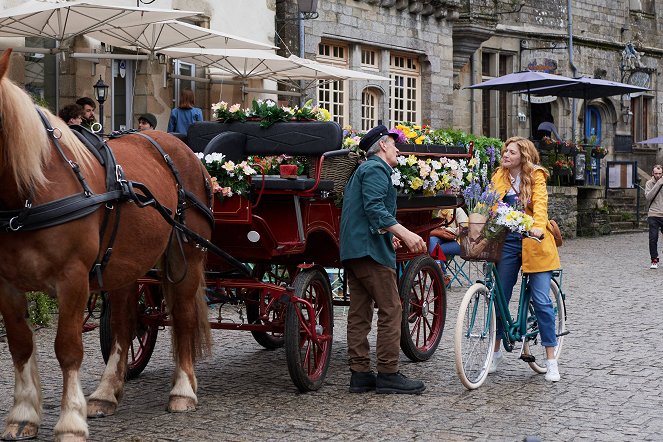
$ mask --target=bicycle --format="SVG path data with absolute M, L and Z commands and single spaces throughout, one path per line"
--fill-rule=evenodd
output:
M 471 390 L 480 387 L 486 379 L 493 355 L 494 346 L 496 341 L 496 310 L 502 321 L 503 332 L 502 341 L 506 352 L 512 352 L 518 342 L 522 342 L 520 356 L 536 373 L 543 374 L 547 369 L 544 362 L 546 353 L 545 347 L 540 343 L 538 325 L 528 289 L 528 275 L 521 272 L 521 288 L 517 315 L 515 320 L 511 315 L 494 262 L 486 262 L 484 269 L 484 281 L 478 281 L 469 288 L 462 299 L 457 320 L 454 338 L 455 360 L 457 374 L 465 387 Z M 563 344 L 563 338 L 567 334 L 565 296 L 561 288 L 562 278 L 562 269 L 556 269 L 553 273 L 549 292 L 553 303 L 558 344 L 555 350 L 555 358 L 559 358 Z

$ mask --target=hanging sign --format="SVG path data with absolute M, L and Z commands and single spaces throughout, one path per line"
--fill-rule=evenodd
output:
M 530 96 L 531 100 L 531 103 L 536 104 L 540 104 L 552 102 L 556 100 L 558 96 L 554 96 L 549 95 L 545 96 Z M 521 99 L 526 102 L 528 101 L 528 95 L 525 93 L 521 93 Z

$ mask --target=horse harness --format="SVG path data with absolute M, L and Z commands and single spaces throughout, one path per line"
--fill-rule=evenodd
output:
M 202 212 L 214 228 L 214 219 L 211 209 L 183 187 L 179 172 L 172 159 L 154 139 L 144 134 L 134 131 L 125 131 L 111 135 L 115 138 L 132 133 L 143 137 L 149 141 L 162 157 L 174 176 L 176 182 L 178 203 L 173 217 L 173 211 L 160 203 L 145 184 L 126 179 L 121 165 L 117 163 L 111 148 L 102 138 L 82 127 L 73 127 L 75 134 L 105 168 L 106 174 L 106 192 L 97 194 L 91 190 L 77 163 L 66 156 L 59 142 L 59 129 L 53 128 L 41 109 L 36 108 L 58 154 L 70 167 L 82 187 L 82 192 L 35 206 L 32 205 L 33 194 L 26 200 L 23 209 L 0 210 L 0 229 L 11 232 L 36 230 L 55 226 L 82 218 L 95 212 L 101 205 L 105 205 L 105 214 L 101 225 L 100 242 L 100 251 L 90 273 L 97 278 L 100 288 L 104 287 L 102 275 L 110 259 L 119 224 L 121 203 L 126 202 L 134 202 L 141 208 L 150 206 L 155 208 L 174 229 L 176 239 L 181 243 L 183 235 L 185 243 L 189 238 L 204 249 L 208 249 L 224 258 L 248 276 L 250 272 L 246 266 L 186 226 L 185 221 L 185 211 L 189 204 Z M 102 254 L 104 234 L 115 206 L 117 206 L 114 224 L 110 233 L 107 248 Z M 206 179 L 205 185 L 210 196 L 212 191 Z

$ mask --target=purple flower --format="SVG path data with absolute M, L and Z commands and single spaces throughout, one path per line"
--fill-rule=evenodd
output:
M 489 155 L 490 159 L 490 164 L 493 164 L 495 161 L 495 154 L 496 156 L 495 147 L 493 146 L 488 146 L 486 149 L 486 153 Z
M 406 143 L 409 141 L 408 140 L 403 131 L 399 129 L 395 128 L 393 128 L 388 132 L 393 133 L 398 135 L 398 139 L 395 141 L 398 143 Z

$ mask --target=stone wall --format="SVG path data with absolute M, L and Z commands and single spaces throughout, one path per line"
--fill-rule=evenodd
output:
M 608 213 L 605 203 L 605 188 L 597 186 L 578 187 L 577 212 L 578 221 L 577 232 L 578 236 L 594 236 L 610 234 L 611 230 L 610 222 Z
M 548 186 L 548 215 L 550 219 L 554 219 L 558 224 L 564 238 L 576 238 L 578 211 L 578 188 L 574 187 Z

